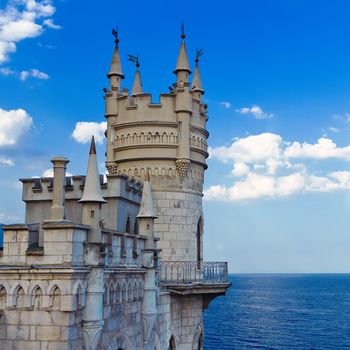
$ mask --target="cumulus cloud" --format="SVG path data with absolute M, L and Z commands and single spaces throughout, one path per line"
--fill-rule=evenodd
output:
M 345 147 L 338 147 L 332 140 L 328 138 L 322 137 L 314 144 L 310 144 L 306 142 L 302 143 L 298 142 L 294 142 L 284 150 L 286 158 L 307 158 L 320 159 L 335 158 L 347 160 L 350 160 L 350 145 Z
M 0 166 L 13 166 L 15 165 L 13 160 L 11 158 L 3 157 L 5 156 L 0 156 Z
M 79 143 L 89 143 L 93 134 L 95 137 L 95 141 L 98 143 L 103 143 L 104 138 L 104 134 L 107 128 L 107 123 L 105 122 L 98 123 L 96 122 L 77 122 L 71 136 L 73 139 Z
M 0 10 L 0 64 L 8 60 L 10 54 L 16 51 L 16 43 L 25 39 L 37 37 L 43 33 L 45 26 L 49 28 L 57 29 L 58 26 L 53 23 L 52 19 L 48 18 L 52 16 L 55 12 L 55 8 L 52 3 L 52 0 L 44 0 L 40 1 L 30 0 L 13 0 L 8 2 L 7 6 L 4 9 Z
M 322 137 L 315 144 L 284 141 L 281 136 L 271 133 L 264 133 L 234 140 L 231 145 L 218 147 L 209 149 L 210 157 L 232 165 L 231 175 L 238 178 L 232 186 L 216 185 L 209 187 L 205 192 L 205 199 L 210 200 L 218 200 L 235 201 L 258 198 L 271 198 L 289 196 L 297 193 L 316 192 L 326 192 L 344 189 L 350 189 L 350 171 L 337 171 L 320 175 L 311 173 L 305 163 L 299 163 L 303 159 L 323 160 L 332 158 L 350 162 L 350 146 L 339 147 L 330 139 Z
M 224 101 L 219 104 L 221 105 L 226 109 L 232 108 L 230 107 L 232 106 L 230 102 Z
M 8 146 L 15 145 L 24 134 L 29 130 L 32 125 L 33 121 L 30 115 L 26 111 L 22 109 L 10 110 L 6 111 L 6 110 L 0 108 L 0 146 Z
M 31 77 L 41 80 L 45 80 L 49 79 L 49 75 L 46 73 L 42 72 L 37 69 L 33 69 L 29 70 L 25 70 L 20 72 L 19 76 L 20 80 L 24 81 Z
M 256 119 L 265 119 L 272 118 L 274 115 L 271 113 L 264 112 L 260 106 L 256 105 L 252 105 L 251 107 L 246 107 L 240 108 L 235 110 L 236 112 L 244 115 L 250 115 L 254 117 Z

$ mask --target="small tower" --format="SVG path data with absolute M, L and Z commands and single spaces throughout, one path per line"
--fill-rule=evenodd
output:
M 200 103 L 202 100 L 202 94 L 203 96 L 205 92 L 203 89 L 200 75 L 199 64 L 199 57 L 203 54 L 203 50 L 201 48 L 199 51 L 198 49 L 196 53 L 195 64 L 195 69 L 191 87 L 194 95 L 194 98 L 198 100 Z
M 142 252 L 142 265 L 147 271 L 145 275 L 144 297 L 142 301 L 141 310 L 142 323 L 144 344 L 146 345 L 146 349 L 153 349 L 152 344 L 149 344 L 149 340 L 153 330 L 157 315 L 157 286 L 156 279 L 157 257 L 157 252 L 154 234 L 154 221 L 157 217 L 153 205 L 152 191 L 148 172 L 147 170 L 146 178 L 143 187 L 142 197 L 140 205 L 140 210 L 138 215 L 139 227 L 139 233 L 146 236 L 147 238 L 145 242 L 145 248 Z
M 113 29 L 112 32 L 115 38 L 115 47 L 112 59 L 110 70 L 107 75 L 110 81 L 110 89 L 113 90 L 119 91 L 119 90 L 121 86 L 121 80 L 125 78 L 124 77 L 122 70 L 120 59 L 119 50 L 119 46 L 118 48 L 119 43 L 118 30 Z
M 140 72 L 140 68 L 139 70 L 140 65 L 138 56 L 133 56 L 129 55 L 129 60 L 135 62 L 136 68 L 135 76 L 131 94 L 131 96 L 135 96 L 137 95 L 144 94 L 142 84 Z
M 83 204 L 82 215 L 82 224 L 90 226 L 88 237 L 88 241 L 91 243 L 101 243 L 101 204 L 106 202 L 102 196 L 97 162 L 96 151 L 94 136 L 92 136 L 89 154 L 88 166 L 83 195 L 81 199 L 77 202 Z
M 152 96 L 143 92 L 137 57 L 129 55 L 129 60 L 136 62 L 136 73 L 131 96 L 128 96 L 125 89 L 120 95 L 106 93 L 107 145 L 107 155 L 106 166 L 110 175 L 121 174 L 143 181 L 148 170 L 152 183 L 152 192 L 157 218 L 154 222 L 154 235 L 160 239 L 158 246 L 161 250 L 161 259 L 172 261 L 202 261 L 202 204 L 204 173 L 206 167 L 207 149 L 206 110 L 201 101 L 202 90 L 198 64 L 199 53 L 197 56 L 195 74 L 192 86 L 189 77 L 191 70 L 186 49 L 184 28 L 182 27 L 180 47 L 174 72 L 176 79 L 170 94 L 160 94 L 160 103 L 152 103 Z

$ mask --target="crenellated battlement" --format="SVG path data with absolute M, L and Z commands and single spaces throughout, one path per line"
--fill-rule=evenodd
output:
M 107 182 L 102 174 L 99 177 L 103 197 L 107 198 L 112 197 L 122 197 L 136 203 L 140 202 L 142 191 L 142 182 L 132 179 L 127 176 L 122 174 L 118 175 L 106 175 Z M 40 178 L 23 178 L 19 180 L 23 183 L 23 188 L 22 197 L 23 201 L 48 200 L 52 201 L 53 181 L 53 177 L 42 177 Z M 67 200 L 74 199 L 78 200 L 82 197 L 85 184 L 85 176 L 81 175 L 65 176 L 65 186 L 66 198 Z

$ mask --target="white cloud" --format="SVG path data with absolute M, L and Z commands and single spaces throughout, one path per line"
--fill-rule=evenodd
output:
M 347 160 L 350 160 L 350 145 L 342 148 L 337 146 L 332 140 L 328 138 L 322 137 L 314 144 L 310 144 L 306 142 L 302 143 L 298 142 L 294 142 L 289 146 L 285 149 L 284 153 L 287 158 L 307 158 L 320 159 L 335 158 Z
M 57 30 L 63 28 L 59 25 L 54 24 L 54 23 L 52 19 L 47 19 L 45 20 L 44 20 L 43 24 L 47 26 L 48 28 L 55 29 Z
M 224 101 L 219 104 L 221 105 L 226 109 L 232 108 L 230 107 L 232 106 L 230 102 Z
M 18 221 L 19 219 L 18 217 L 13 215 L 9 215 L 3 212 L 0 212 L 0 223 L 9 223 L 14 221 Z
M 7 76 L 12 75 L 16 74 L 14 73 L 16 72 L 7 67 L 3 67 L 5 68 L 0 68 L 0 74 Z
M 237 177 L 241 177 L 249 172 L 249 166 L 242 162 L 235 162 L 233 168 L 231 172 L 232 175 Z
M 33 121 L 29 114 L 25 110 L 21 109 L 11 110 L 7 111 L 0 108 L 0 146 L 6 146 L 15 145 L 18 141 L 30 128 L 33 122 Z
M 350 121 L 350 113 L 345 113 L 343 114 L 333 114 L 333 116 L 332 116 L 334 120 L 338 120 L 342 121 L 346 123 L 349 123 Z
M 31 77 L 41 80 L 45 80 L 49 79 L 49 75 L 46 73 L 42 72 L 37 69 L 32 69 L 28 71 L 21 71 L 19 75 L 20 79 L 20 80 L 24 81 Z
M 0 156 L 0 166 L 13 166 L 15 165 L 13 160 L 11 158 L 3 157 L 5 156 Z
M 256 119 L 263 119 L 272 118 L 274 115 L 271 113 L 264 112 L 260 106 L 256 105 L 252 105 L 251 107 L 245 107 L 238 109 L 234 110 L 238 113 L 245 115 L 251 115 Z
M 333 127 L 332 126 L 328 128 L 328 130 L 334 133 L 337 133 L 341 130 L 337 129 L 339 128 Z
M 16 43 L 25 39 L 37 37 L 43 33 L 44 29 L 44 25 L 51 29 L 57 27 L 52 20 L 46 17 L 51 17 L 55 12 L 55 8 L 52 4 L 52 0 L 44 0 L 40 1 L 30 0 L 12 0 L 14 1 L 9 1 L 6 7 L 0 11 L 0 64 L 8 60 L 10 54 L 16 51 Z M 41 23 L 40 23 L 43 18 L 47 18 Z
M 316 192 L 327 192 L 337 190 L 350 189 L 350 171 L 336 171 L 320 175 L 312 173 L 305 163 L 296 162 L 297 159 L 307 159 L 322 160 L 332 158 L 350 162 L 350 146 L 339 147 L 330 139 L 322 137 L 315 144 L 295 142 L 291 143 L 283 140 L 280 135 L 269 133 L 258 134 L 234 140 L 231 145 L 218 147 L 209 149 L 211 158 L 227 163 L 232 163 L 231 175 L 239 178 L 232 186 L 216 185 L 209 187 L 205 192 L 205 200 L 214 200 L 235 201 L 258 198 L 271 198 L 289 196 L 297 193 Z
M 107 123 L 105 122 L 98 123 L 96 122 L 77 122 L 73 131 L 72 135 L 71 135 L 73 139 L 79 143 L 89 143 L 93 134 L 95 137 L 95 141 L 98 143 L 103 143 L 104 138 L 104 134 L 107 127 Z

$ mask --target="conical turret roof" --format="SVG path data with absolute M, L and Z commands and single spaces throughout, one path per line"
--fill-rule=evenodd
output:
M 140 218 L 144 217 L 147 218 L 157 218 L 153 204 L 152 190 L 148 172 L 147 173 L 145 181 L 143 185 L 143 189 L 139 213 L 137 217 Z
M 139 95 L 144 93 L 142 85 L 141 77 L 139 67 L 139 63 L 137 63 L 137 65 L 134 81 L 131 94 L 132 96 Z
M 124 76 L 122 70 L 119 51 L 118 43 L 119 45 L 119 40 L 117 31 L 113 30 L 113 36 L 114 34 L 116 38 L 115 41 L 115 47 L 114 52 L 112 58 L 112 62 L 109 73 L 106 75 L 109 77 L 113 75 L 117 75 L 124 79 Z
M 202 87 L 202 82 L 201 82 L 199 66 L 198 61 L 199 61 L 197 57 L 196 60 L 196 64 L 193 78 L 192 83 L 192 87 L 194 91 L 199 91 L 203 93 L 204 93 L 204 91 Z
M 184 42 L 185 36 L 186 35 L 182 34 L 182 40 L 178 57 L 177 61 L 176 68 L 174 71 L 175 75 L 178 71 L 187 71 L 190 75 L 191 71 L 190 68 L 187 54 L 186 50 L 185 41 Z
M 79 203 L 88 202 L 95 202 L 106 203 L 102 196 L 97 162 L 96 151 L 94 136 L 92 136 L 89 155 L 88 165 L 87 172 L 83 194 L 82 198 L 78 201 Z

